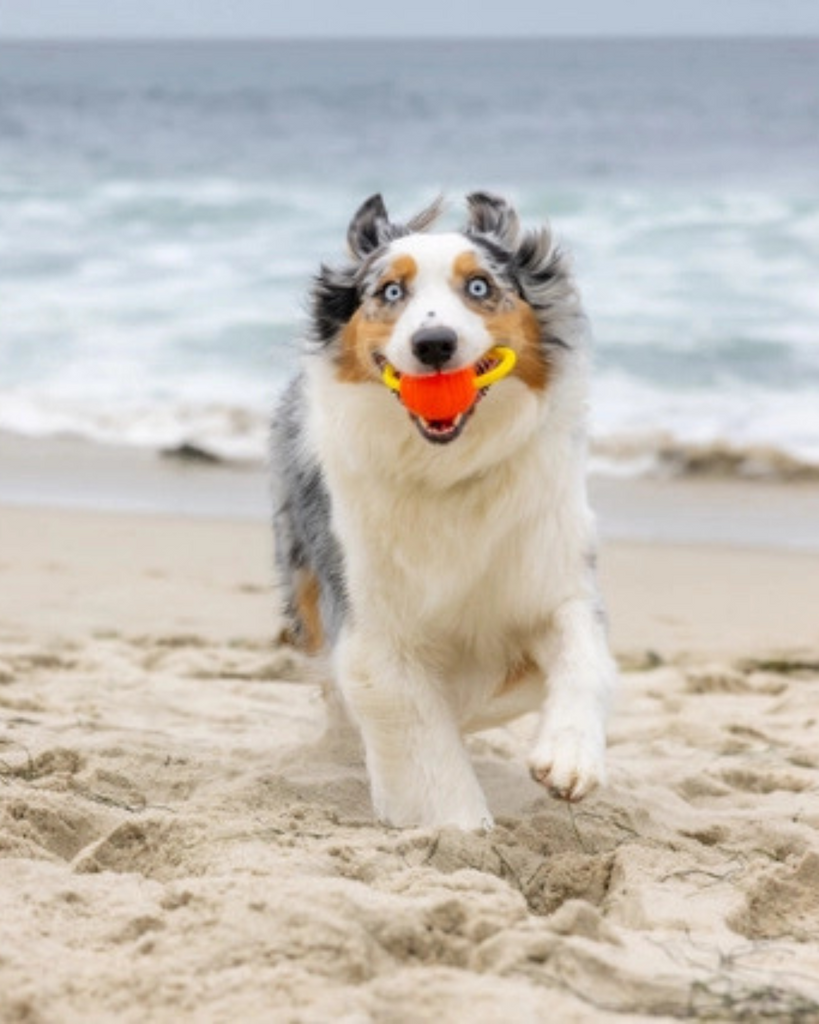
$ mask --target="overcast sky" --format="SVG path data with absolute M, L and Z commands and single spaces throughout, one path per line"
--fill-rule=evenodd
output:
M 819 35 L 819 0 L 421 0 L 392 4 L 379 0 L 0 0 L 0 38 L 73 37 L 219 37 L 356 36 L 640 35 L 677 34 L 737 35 L 754 34 Z

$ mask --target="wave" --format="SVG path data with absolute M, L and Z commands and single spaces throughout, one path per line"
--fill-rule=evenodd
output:
M 146 449 L 183 462 L 242 465 L 262 464 L 266 458 L 272 406 L 253 408 L 227 403 L 171 403 L 122 408 L 78 406 L 72 403 L 30 400 L 0 403 L 0 431 L 36 439 L 74 437 L 93 443 Z M 772 443 L 741 443 L 723 438 L 692 442 L 667 430 L 592 435 L 590 446 L 590 471 L 598 475 L 628 477 L 695 478 L 726 478 L 788 482 L 819 481 L 819 459 Z
M 593 438 L 591 446 L 591 471 L 604 475 L 682 478 L 761 480 L 773 482 L 819 482 L 819 461 L 802 457 L 772 445 L 753 444 L 745 446 L 725 440 L 691 443 L 663 433 L 652 436 Z
M 270 418 L 266 408 L 254 409 L 233 404 L 208 403 L 162 404 L 129 407 L 89 406 L 51 400 L 33 401 L 0 402 L 0 431 L 34 439 L 72 437 L 94 443 L 153 450 L 161 454 L 187 459 L 235 464 L 260 463 L 265 459 Z

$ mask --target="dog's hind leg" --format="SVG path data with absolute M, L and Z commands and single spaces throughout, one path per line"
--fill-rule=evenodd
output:
M 403 658 L 400 662 L 372 636 L 365 637 L 345 629 L 340 637 L 334 660 L 338 682 L 363 738 L 374 807 L 379 818 L 390 825 L 438 827 L 452 825 L 467 829 L 491 829 L 493 821 L 453 715 L 442 696 L 438 681 L 419 664 Z

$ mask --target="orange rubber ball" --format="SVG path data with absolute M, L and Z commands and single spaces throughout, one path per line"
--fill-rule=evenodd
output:
M 451 420 L 470 409 L 477 399 L 478 391 L 475 386 L 476 371 L 473 365 L 456 371 L 419 376 L 403 375 L 400 380 L 400 399 L 407 409 L 428 421 Z

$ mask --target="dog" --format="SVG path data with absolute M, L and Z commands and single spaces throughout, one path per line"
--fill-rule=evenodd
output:
M 440 199 L 404 224 L 391 221 L 380 194 L 366 200 L 348 228 L 349 258 L 335 266 L 322 265 L 312 285 L 303 369 L 283 394 L 274 419 L 272 446 L 276 562 L 289 638 L 305 650 L 324 659 L 363 742 L 374 810 L 390 826 L 492 828 L 493 818 L 465 747 L 464 735 L 539 709 L 540 719 L 528 762 L 531 775 L 557 798 L 576 802 L 605 780 L 605 724 L 616 674 L 608 648 L 606 618 L 597 587 L 595 525 L 586 497 L 585 446 L 588 328 L 568 261 L 547 227 L 523 231 L 514 208 L 501 197 L 479 192 L 467 196 L 468 218 L 462 231 L 430 232 L 441 211 Z M 499 344 L 515 352 L 513 373 L 479 395 L 469 412 L 432 420 L 406 409 L 383 382 L 385 366 L 395 377 L 437 375 L 493 364 L 492 352 Z

